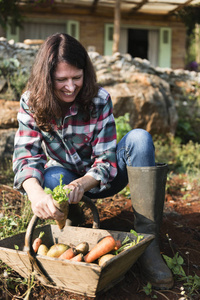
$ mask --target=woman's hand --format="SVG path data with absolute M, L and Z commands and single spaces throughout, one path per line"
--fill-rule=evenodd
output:
M 76 180 L 77 181 L 74 181 L 64 187 L 64 189 L 70 189 L 70 192 L 67 194 L 69 198 L 68 202 L 70 203 L 68 204 L 75 204 L 79 202 L 82 198 L 84 194 L 85 190 L 84 191 L 83 185 Z
M 53 199 L 51 194 L 46 194 L 36 178 L 29 178 L 23 182 L 23 187 L 27 194 L 29 199 L 31 202 L 31 206 L 34 214 L 40 218 L 41 219 L 50 219 L 61 220 L 64 218 L 64 214 L 57 209 L 54 205 L 53 203 Z
M 69 203 L 71 204 L 75 204 L 79 202 L 82 198 L 85 192 L 99 185 L 99 181 L 95 180 L 94 178 L 89 175 L 84 175 L 84 176 L 77 179 L 73 181 L 64 187 L 64 189 L 69 189 L 71 190 L 69 194 L 68 193 L 69 199 Z
M 41 197 L 36 199 L 40 199 L 39 201 L 32 199 L 31 204 L 32 209 L 34 214 L 38 216 L 39 218 L 44 219 L 50 219 L 61 220 L 64 218 L 64 214 L 57 209 L 54 204 L 53 201 L 52 195 L 44 193 L 44 194 L 40 196 Z

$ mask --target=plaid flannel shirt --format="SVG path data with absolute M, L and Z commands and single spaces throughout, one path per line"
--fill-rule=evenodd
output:
M 71 106 L 62 123 L 61 119 L 52 121 L 53 129 L 51 132 L 46 132 L 39 129 L 28 106 L 28 97 L 29 93 L 25 92 L 22 96 L 20 102 L 20 109 L 18 113 L 18 117 L 19 127 L 16 133 L 15 138 L 13 161 L 13 169 L 15 174 L 14 183 L 14 188 L 23 191 L 22 184 L 24 180 L 33 177 L 37 178 L 42 186 L 45 179 L 43 175 L 47 161 L 47 157 L 80 176 L 87 174 L 100 181 L 100 186 L 91 190 L 91 192 L 98 192 L 110 187 L 109 183 L 113 180 L 117 173 L 116 154 L 116 132 L 115 123 L 112 111 L 112 104 L 110 96 L 103 88 L 99 88 L 98 96 L 93 99 L 96 109 L 96 113 L 94 117 L 90 117 L 90 121 L 83 121 L 83 116 L 75 103 Z

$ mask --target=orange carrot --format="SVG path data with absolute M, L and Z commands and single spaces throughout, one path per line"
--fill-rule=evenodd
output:
M 68 249 L 63 253 L 59 256 L 59 258 L 64 259 L 70 260 L 72 258 L 76 256 L 77 252 L 75 248 L 70 248 Z
M 114 250 L 118 250 L 122 245 L 121 241 L 120 240 L 116 240 L 116 247 L 115 245 Z
M 83 255 L 84 254 L 80 253 L 78 254 L 69 260 L 79 262 L 83 261 Z
M 32 246 L 34 251 L 35 251 L 36 254 L 37 252 L 39 247 L 42 243 L 42 237 L 44 236 L 44 232 L 40 232 L 39 236 L 35 239 Z
M 111 236 L 106 236 L 89 251 L 84 257 L 84 261 L 88 263 L 90 263 L 94 261 L 103 255 L 107 254 L 108 253 L 113 250 L 116 245 L 115 239 Z

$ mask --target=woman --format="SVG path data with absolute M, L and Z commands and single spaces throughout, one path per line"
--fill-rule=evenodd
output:
M 90 198 L 104 198 L 115 194 L 124 188 L 128 182 L 127 165 L 133 167 L 144 167 L 155 168 L 154 147 L 152 139 L 149 133 L 141 129 L 132 130 L 116 145 L 116 131 L 112 108 L 111 98 L 107 91 L 97 86 L 94 68 L 85 49 L 77 40 L 66 34 L 54 34 L 45 41 L 37 55 L 27 87 L 27 91 L 22 96 L 20 103 L 20 110 L 18 115 L 19 127 L 15 139 L 15 147 L 13 161 L 13 166 L 15 174 L 14 187 L 26 192 L 31 202 L 33 212 L 41 219 L 53 218 L 60 221 L 64 216 L 53 204 L 52 196 L 44 192 L 44 186 L 52 189 L 59 184 L 60 174 L 64 174 L 63 181 L 66 189 L 70 189 L 69 198 L 69 204 L 77 204 L 82 198 L 85 192 Z M 151 270 L 148 279 L 156 286 L 169 288 L 172 284 L 172 278 L 170 272 L 162 260 L 160 268 L 159 278 L 155 278 L 157 271 Z M 156 259 L 152 258 L 152 266 Z M 138 225 L 137 231 L 141 230 Z M 158 257 L 159 263 L 162 258 Z M 149 273 L 145 268 L 145 273 Z

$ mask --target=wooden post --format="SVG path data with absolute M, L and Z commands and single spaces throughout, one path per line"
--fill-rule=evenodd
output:
M 196 24 L 195 33 L 195 42 L 196 46 L 195 44 L 196 48 L 196 60 L 199 65 L 200 63 L 200 28 L 199 24 Z
M 113 43 L 112 52 L 114 53 L 119 51 L 119 47 L 120 33 L 120 23 L 121 19 L 120 12 L 120 8 L 121 0 L 116 0 L 114 16 L 114 26 L 113 39 Z

